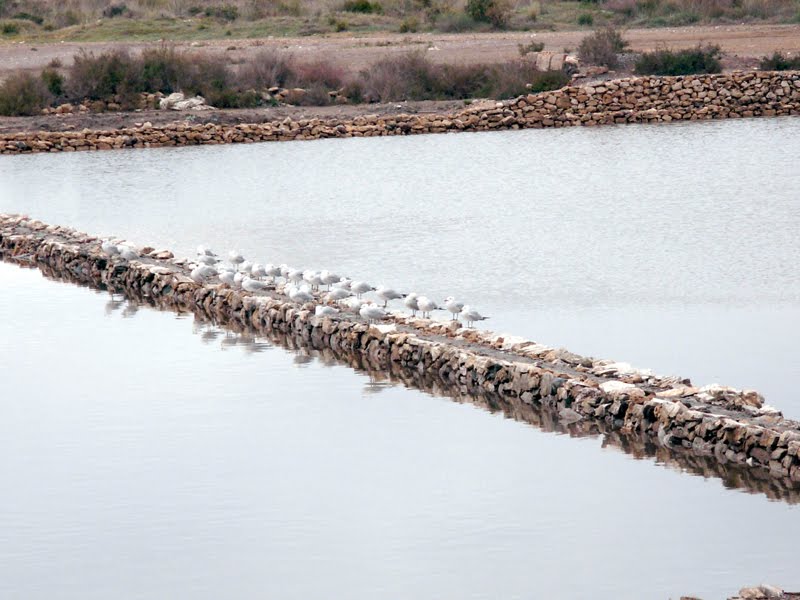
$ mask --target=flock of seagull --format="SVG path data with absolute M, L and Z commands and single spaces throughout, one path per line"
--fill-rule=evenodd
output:
M 232 288 L 253 292 L 265 291 L 271 284 L 278 290 L 278 278 L 283 279 L 282 290 L 292 301 L 300 304 L 322 300 L 325 304 L 316 305 L 315 315 L 331 317 L 337 315 L 342 309 L 354 312 L 371 323 L 385 319 L 390 316 L 386 309 L 390 301 L 401 300 L 414 317 L 419 312 L 423 318 L 431 318 L 432 311 L 447 310 L 455 322 L 462 318 L 468 327 L 473 327 L 474 323 L 489 318 L 451 296 L 444 299 L 441 306 L 426 296 L 415 293 L 402 293 L 385 286 L 372 287 L 368 282 L 341 277 L 327 270 L 320 271 L 298 269 L 285 265 L 262 264 L 246 260 L 240 251 L 230 251 L 226 262 L 206 246 L 198 246 L 196 260 L 190 263 L 191 269 L 190 278 L 197 283 L 205 283 L 215 277 Z M 132 247 L 109 240 L 101 242 L 102 251 L 110 256 L 118 256 L 126 260 L 138 260 L 140 256 Z M 383 305 L 363 299 L 364 295 L 373 292 Z

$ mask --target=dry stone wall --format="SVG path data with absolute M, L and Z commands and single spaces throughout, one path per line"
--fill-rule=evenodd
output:
M 630 123 L 640 123 L 788 115 L 800 115 L 800 71 L 779 72 L 739 72 L 721 75 L 699 75 L 676 77 L 634 77 L 525 96 L 509 101 L 496 103 L 493 107 L 475 106 L 450 114 L 404 114 L 385 116 L 365 115 L 348 120 L 336 119 L 306 119 L 235 125 L 177 123 L 155 127 L 145 123 L 142 127 L 113 130 L 94 130 L 49 132 L 43 131 L 0 135 L 0 153 L 9 154 L 193 145 L 379 136 L 464 131 L 476 131 Z
M 783 418 L 780 412 L 766 405 L 760 394 L 716 385 L 697 387 L 684 378 L 659 376 L 614 361 L 585 357 L 518 338 L 465 328 L 456 323 L 416 319 L 395 313 L 386 324 L 371 327 L 355 314 L 322 318 L 314 315 L 315 302 L 299 306 L 283 295 L 280 283 L 261 293 L 248 293 L 215 281 L 200 285 L 189 278 L 187 261 L 174 259 L 172 252 L 141 248 L 141 259 L 129 261 L 103 254 L 99 239 L 67 228 L 49 225 L 17 216 L 0 215 L 0 252 L 93 286 L 118 290 L 135 297 L 145 298 L 159 307 L 205 314 L 226 326 L 260 332 L 270 331 L 292 336 L 299 343 L 312 348 L 328 348 L 340 353 L 359 356 L 374 368 L 385 370 L 415 371 L 460 394 L 475 396 L 490 395 L 509 406 L 545 407 L 567 422 L 599 422 L 610 429 L 638 435 L 656 445 L 705 456 L 721 465 L 729 464 L 752 470 L 761 478 L 778 478 L 787 489 L 800 489 L 800 423 Z

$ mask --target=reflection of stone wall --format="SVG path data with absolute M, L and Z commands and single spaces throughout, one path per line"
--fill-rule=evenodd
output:
M 581 86 L 574 86 L 490 105 L 478 105 L 450 114 L 391 115 L 385 116 L 366 115 L 348 119 L 287 119 L 267 123 L 232 125 L 174 123 L 162 126 L 74 132 L 47 132 L 0 134 L 0 153 L 50 152 L 273 141 L 304 140 L 337 137 L 360 137 L 460 131 L 472 131 L 688 120 L 733 118 L 800 114 L 800 72 L 740 72 L 727 75 L 700 75 L 676 77 L 636 77 Z
M 137 297 L 148 298 L 157 306 L 204 315 L 231 328 L 287 335 L 309 348 L 328 348 L 341 355 L 356 356 L 372 369 L 392 373 L 418 387 L 435 386 L 438 393 L 487 399 L 488 405 L 546 429 L 555 425 L 537 423 L 558 416 L 558 423 L 580 423 L 576 429 L 602 424 L 603 430 L 625 432 L 627 441 L 638 436 L 644 443 L 705 457 L 726 473 L 728 463 L 742 468 L 729 470 L 753 480 L 773 477 L 783 481 L 776 488 L 800 488 L 800 423 L 784 419 L 773 409 L 763 406 L 760 395 L 717 386 L 694 388 L 685 380 L 660 377 L 615 363 L 584 357 L 529 342 L 461 328 L 457 325 L 395 316 L 388 327 L 369 326 L 355 315 L 335 319 L 315 317 L 312 303 L 302 306 L 293 304 L 277 288 L 255 296 L 220 284 L 196 284 L 187 275 L 187 266 L 172 259 L 171 253 L 149 250 L 141 260 L 110 259 L 101 252 L 98 240 L 87 235 L 25 219 L 0 215 L 0 251 L 13 256 L 23 256 L 60 274 L 97 287 L 107 287 Z

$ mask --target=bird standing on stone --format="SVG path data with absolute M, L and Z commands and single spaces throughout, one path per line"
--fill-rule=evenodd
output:
M 453 317 L 452 321 L 458 320 L 458 316 L 461 311 L 464 307 L 464 303 L 458 301 L 452 296 L 448 296 L 444 301 L 444 306 L 447 311 L 450 312 Z
M 407 308 L 411 310 L 412 317 L 416 317 L 416 313 L 419 309 L 418 300 L 418 294 L 413 292 L 408 294 L 404 300 L 404 304 Z
M 375 291 L 377 296 L 384 301 L 383 308 L 387 308 L 388 301 L 395 299 L 405 298 L 406 294 L 402 294 L 391 288 L 386 287 L 381 285 L 377 287 Z
M 369 292 L 374 290 L 375 288 L 365 282 L 361 281 L 353 281 L 350 286 L 350 290 L 359 298 L 365 293 Z
M 241 252 L 233 250 L 228 253 L 228 259 L 230 263 L 233 266 L 233 270 L 238 270 L 239 267 L 245 260 Z
M 474 321 L 480 321 L 488 319 L 489 317 L 481 315 L 477 310 L 471 308 L 469 305 L 465 305 L 461 311 L 460 315 L 462 319 L 466 322 L 468 328 L 474 327 Z
M 377 320 L 384 319 L 389 315 L 381 308 L 372 304 L 364 304 L 359 310 L 360 317 L 367 319 L 368 323 L 373 323 Z
M 430 318 L 430 313 L 435 310 L 439 310 L 439 306 L 432 300 L 424 296 L 419 296 L 417 299 L 417 304 L 419 309 L 422 313 L 422 318 Z

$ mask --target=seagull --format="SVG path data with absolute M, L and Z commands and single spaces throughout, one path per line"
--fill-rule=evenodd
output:
M 323 282 L 320 276 L 320 274 L 315 271 L 311 270 L 307 270 L 303 272 L 303 279 L 310 285 L 312 290 L 317 289 Z
M 229 261 L 234 268 L 234 270 L 237 269 L 240 264 L 245 260 L 243 256 L 240 252 L 233 250 L 229 252 L 228 257 Z
M 354 312 L 358 312 L 364 304 L 364 301 L 356 297 L 350 297 L 343 301 L 343 302 L 348 308 Z
M 320 278 L 323 284 L 328 286 L 329 291 L 332 284 L 338 283 L 342 279 L 334 273 L 324 270 L 320 271 Z
M 458 320 L 458 315 L 464 307 L 463 303 L 458 301 L 452 296 L 448 296 L 444 301 L 444 305 L 447 310 L 453 315 L 453 320 Z
M 280 277 L 282 273 L 280 267 L 276 267 L 275 265 L 271 264 L 267 264 L 265 267 L 265 274 L 273 279 L 273 282 L 276 277 Z
M 374 321 L 379 320 L 385 319 L 388 315 L 383 309 L 379 307 L 372 304 L 365 304 L 360 308 L 359 313 L 361 317 L 367 319 L 368 323 L 373 323 Z
M 306 287 L 301 288 L 291 287 L 289 290 L 289 296 L 292 301 L 298 303 L 304 303 L 313 301 L 314 297 Z
M 430 312 L 434 310 L 439 310 L 438 306 L 435 302 L 424 296 L 418 296 L 417 300 L 417 304 L 419 309 L 422 313 L 422 318 L 430 318 Z
M 214 257 L 216 256 L 214 252 L 210 249 L 202 245 L 201 245 L 197 247 L 197 251 L 196 251 L 198 256 L 209 256 Z
M 109 240 L 101 242 L 101 248 L 103 252 L 111 256 L 119 254 L 119 250 L 116 244 Z
M 219 279 L 224 283 L 232 287 L 234 284 L 235 275 L 233 271 L 229 270 L 223 270 L 225 271 L 220 271 L 219 275 Z
M 419 310 L 418 299 L 418 293 L 409 293 L 404 300 L 404 304 L 407 308 L 411 310 L 412 316 L 416 316 L 416 312 Z
M 315 309 L 315 315 L 319 317 L 330 317 L 338 314 L 339 310 L 331 306 L 327 306 L 317 305 Z
M 191 279 L 197 283 L 205 283 L 208 278 L 213 276 L 217 274 L 217 270 L 213 267 L 208 265 L 201 264 L 196 267 L 191 271 L 190 275 Z
M 375 289 L 366 282 L 358 281 L 353 281 L 350 286 L 350 290 L 354 293 L 360 298 L 362 294 L 371 291 Z
M 117 249 L 120 256 L 127 261 L 136 260 L 140 258 L 139 254 L 130 247 L 123 245 L 118 245 Z
M 235 274 L 234 272 L 233 282 L 235 287 L 240 288 L 243 280 L 246 276 L 244 274 L 240 272 L 236 272 Z
M 480 321 L 488 319 L 490 317 L 483 316 L 476 310 L 471 308 L 469 305 L 465 305 L 462 310 L 460 314 L 466 323 L 468 328 L 473 327 L 475 321 Z
M 245 260 L 239 266 L 239 270 L 244 273 L 247 274 L 251 274 L 253 263 L 249 261 Z
M 381 285 L 376 290 L 376 295 L 384 301 L 383 308 L 387 308 L 388 301 L 395 299 L 405 298 L 407 294 L 402 294 L 391 288 L 386 287 Z
M 264 290 L 267 286 L 267 284 L 263 282 L 253 278 L 245 276 L 242 281 L 242 288 L 246 291 L 251 292 L 255 292 Z
M 211 255 L 204 254 L 198 256 L 197 261 L 200 263 L 207 265 L 212 266 L 218 262 L 218 257 Z
M 326 301 L 330 302 L 342 300 L 350 296 L 351 296 L 351 292 L 347 290 L 340 288 L 335 288 L 326 294 L 325 299 Z
M 351 290 L 351 284 L 353 283 L 351 279 L 344 278 L 333 284 L 332 288 L 338 288 L 347 290 Z
M 288 280 L 294 282 L 292 283 L 298 284 L 303 281 L 303 271 L 296 269 L 288 269 L 287 278 Z
M 259 263 L 253 263 L 251 270 L 251 276 L 255 278 L 265 277 L 267 275 L 265 267 Z

